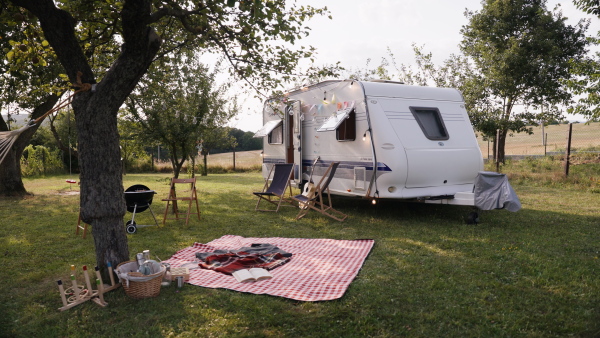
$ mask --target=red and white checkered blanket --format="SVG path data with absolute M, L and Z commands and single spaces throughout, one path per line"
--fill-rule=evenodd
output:
M 217 250 L 233 250 L 256 243 L 270 243 L 285 251 L 293 254 L 292 258 L 287 264 L 270 271 L 274 278 L 248 283 L 239 283 L 233 276 L 214 271 L 199 268 L 190 271 L 190 279 L 188 283 L 199 286 L 211 288 L 223 288 L 256 294 L 265 294 L 283 297 L 301 301 L 321 301 L 341 298 L 358 273 L 374 244 L 374 240 L 367 239 L 358 240 L 311 239 L 274 237 L 268 238 L 247 238 L 231 235 L 226 235 L 220 238 L 205 244 L 197 243 L 174 254 L 170 259 L 165 261 L 173 267 L 178 267 L 184 265 L 189 267 L 191 262 L 197 261 L 195 256 L 196 252 L 211 252 Z

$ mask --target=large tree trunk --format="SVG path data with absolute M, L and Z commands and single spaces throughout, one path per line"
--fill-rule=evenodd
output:
M 32 137 L 40 125 L 36 125 L 26 130 L 20 134 L 9 151 L 6 157 L 0 165 L 0 195 L 7 196 L 14 196 L 21 197 L 28 194 L 23 184 L 20 164 L 20 160 L 24 150 L 29 144 Z M 59 98 L 57 95 L 49 95 L 43 104 L 34 109 L 31 115 L 32 119 L 38 118 L 51 109 L 55 105 Z M 8 129 L 2 120 L 2 125 L 0 125 L 0 131 L 4 131 Z
M 78 138 L 81 189 L 80 198 L 80 209 L 82 220 L 91 225 L 96 249 L 96 260 L 100 268 L 106 267 L 109 261 L 113 266 L 130 259 L 123 219 L 125 208 L 121 170 L 117 117 L 118 110 L 140 79 L 144 75 L 160 47 L 160 39 L 153 30 L 147 25 L 150 21 L 151 2 L 147 0 L 137 0 L 124 2 L 122 14 L 123 40 L 122 53 L 105 74 L 101 82 L 93 90 L 81 92 L 76 95 L 72 105 L 75 113 Z M 39 19 L 46 38 L 55 51 L 70 80 L 76 84 L 78 71 L 82 73 L 81 83 L 96 84 L 95 77 L 89 64 L 79 45 L 74 28 L 76 22 L 70 14 L 57 8 L 52 0 L 11 0 L 16 4 L 29 10 Z

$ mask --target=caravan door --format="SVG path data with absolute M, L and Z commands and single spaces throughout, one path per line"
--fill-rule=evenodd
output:
M 288 121 L 289 130 L 288 128 L 288 145 L 291 145 L 292 154 L 288 154 L 287 163 L 294 163 L 294 167 L 293 180 L 298 187 L 302 180 L 302 132 L 301 109 L 301 101 L 292 101 L 286 107 L 286 118 Z

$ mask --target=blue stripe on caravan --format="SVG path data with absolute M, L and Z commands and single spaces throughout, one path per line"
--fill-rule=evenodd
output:
M 372 162 L 360 161 L 340 161 L 339 160 L 340 164 L 337 169 L 349 169 L 353 170 L 356 167 L 363 167 L 367 170 L 373 171 L 373 167 Z M 379 162 L 377 164 L 377 171 L 387 171 L 391 172 L 392 170 L 385 163 Z M 336 161 L 323 160 L 319 160 L 316 165 L 320 167 L 328 167 L 331 163 Z M 303 166 L 309 167 L 313 165 L 314 160 L 303 160 Z
M 356 167 L 363 167 L 367 170 L 373 171 L 373 167 L 372 162 L 360 161 L 340 161 L 339 169 L 350 169 L 352 170 Z M 263 163 L 273 164 L 280 163 L 286 163 L 285 159 L 277 158 L 263 158 Z M 384 171 L 391 172 L 392 170 L 384 163 L 378 161 L 377 170 L 380 171 Z M 316 165 L 320 167 L 328 167 L 333 161 L 319 160 Z M 313 164 L 314 160 L 308 160 L 304 159 L 302 165 L 310 168 Z
M 263 163 L 270 163 L 274 164 L 279 163 L 286 163 L 285 159 L 271 158 L 263 158 Z

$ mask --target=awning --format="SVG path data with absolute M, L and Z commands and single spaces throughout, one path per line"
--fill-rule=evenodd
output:
M 277 127 L 281 124 L 282 124 L 282 120 L 281 119 L 279 120 L 274 120 L 266 122 L 261 129 L 256 132 L 253 137 L 256 138 L 264 137 L 268 135 Z
M 348 116 L 352 111 L 355 108 L 344 108 L 346 109 L 338 110 L 334 115 L 327 119 L 323 125 L 316 131 L 318 132 L 331 131 L 336 130 L 339 126 Z

